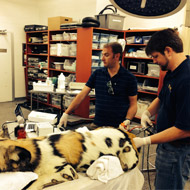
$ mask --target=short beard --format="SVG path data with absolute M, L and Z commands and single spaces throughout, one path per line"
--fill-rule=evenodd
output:
M 160 66 L 162 71 L 167 71 L 168 69 L 169 62 L 167 58 L 166 63 L 167 64 L 163 65 Z

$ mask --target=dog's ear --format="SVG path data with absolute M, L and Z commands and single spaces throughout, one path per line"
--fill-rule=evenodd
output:
M 9 164 L 11 164 L 11 167 L 13 171 L 24 171 L 28 170 L 28 168 L 30 164 L 31 156 L 30 152 L 26 149 L 19 146 L 16 146 L 12 145 L 10 146 L 9 146 L 7 151 L 9 159 Z

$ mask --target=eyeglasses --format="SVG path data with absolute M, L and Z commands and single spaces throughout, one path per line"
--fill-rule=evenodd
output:
M 108 92 L 109 94 L 114 95 L 114 90 L 113 89 L 112 82 L 110 81 L 107 82 Z

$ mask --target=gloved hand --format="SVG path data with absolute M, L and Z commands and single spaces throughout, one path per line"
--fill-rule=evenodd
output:
M 136 147 L 138 148 L 142 146 L 151 144 L 151 139 L 149 135 L 148 137 L 140 138 L 142 137 L 137 137 L 133 138 L 133 140 L 135 144 Z
M 120 124 L 119 127 L 120 129 L 125 131 L 128 130 L 129 130 L 130 125 L 131 121 L 128 119 L 124 120 L 126 121 L 122 121 L 124 122 Z
M 68 114 L 67 113 L 63 113 L 63 114 L 60 119 L 58 126 L 58 127 L 62 127 L 63 124 L 65 128 L 67 126 Z
M 141 122 L 142 128 L 146 129 L 148 127 L 147 124 L 147 123 L 151 126 L 153 127 L 153 124 L 151 120 L 150 119 L 151 115 L 149 111 L 147 110 L 145 110 L 142 115 L 141 118 Z
M 19 125 L 22 124 L 24 124 L 25 121 L 23 117 L 19 115 L 16 117 L 16 118 Z

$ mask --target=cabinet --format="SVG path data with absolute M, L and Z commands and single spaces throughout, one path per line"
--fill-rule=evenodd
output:
M 26 81 L 26 95 L 28 99 L 29 97 L 29 90 L 33 89 L 32 88 L 33 82 L 41 81 L 45 81 L 48 75 L 48 31 L 37 31 L 33 32 L 26 32 L 26 67 L 25 71 Z M 40 96 L 40 100 L 45 103 L 47 103 L 47 95 L 45 94 L 41 94 Z
M 165 72 L 161 71 L 158 65 L 154 64 L 152 60 L 152 58 L 147 57 L 145 51 L 146 45 L 152 34 L 156 32 L 156 30 L 126 30 L 125 33 L 126 45 L 123 60 L 123 65 L 135 75 L 137 79 L 138 85 L 138 109 L 137 113 L 135 117 L 136 119 L 140 119 L 141 116 L 144 109 L 146 109 L 151 101 L 158 95 L 162 86 L 163 79 L 165 75 Z M 156 117 L 152 119 L 156 121 Z
M 142 83 L 146 79 L 153 81 L 160 91 L 163 76 L 161 71 L 159 77 L 147 76 L 147 64 L 153 60 L 146 57 L 134 57 L 128 54 L 132 49 L 136 48 L 141 49 L 145 48 L 146 44 L 138 42 L 139 43 L 129 43 L 129 40 L 134 38 L 134 36 L 144 36 L 144 38 L 152 35 L 156 31 L 148 30 L 131 30 L 123 31 L 89 27 L 90 28 L 78 28 L 55 30 L 42 31 L 26 32 L 26 92 L 28 99 L 29 97 L 28 91 L 32 89 L 32 82 L 40 80 L 45 81 L 47 77 L 57 77 L 62 71 L 68 80 L 73 79 L 77 82 L 86 82 L 94 70 L 103 66 L 101 59 L 101 53 L 103 45 L 109 41 L 115 41 L 118 39 L 127 39 L 128 43 L 126 45 L 124 53 L 121 61 L 123 66 L 130 70 L 130 63 L 137 63 L 141 65 L 145 65 L 145 73 L 132 71 L 137 78 L 138 84 Z M 95 98 L 87 97 L 79 107 L 75 110 L 75 114 L 87 118 L 93 116 L 93 111 L 95 103 Z M 41 103 L 60 109 L 60 104 L 58 95 L 40 94 L 40 99 L 38 99 Z M 139 89 L 138 98 L 140 99 L 149 97 L 152 98 L 156 98 L 158 91 L 155 92 Z M 37 101 L 34 95 L 33 99 Z M 67 62 L 67 68 L 65 66 Z
M 79 28 L 67 29 L 32 32 L 26 32 L 26 51 L 27 58 L 26 67 L 26 94 L 28 99 L 30 98 L 28 93 L 32 88 L 32 83 L 39 80 L 44 81 L 47 77 L 56 77 L 62 72 L 67 77 L 71 75 L 75 77 L 76 82 L 86 82 L 90 76 L 92 71 L 101 66 L 101 56 L 102 46 L 107 43 L 109 39 L 114 40 L 115 37 L 124 39 L 124 32 L 122 31 L 104 29 L 96 28 L 88 27 L 90 28 Z M 95 98 L 87 97 L 79 107 L 75 110 L 75 114 L 84 117 L 88 118 L 89 116 L 94 114 L 90 112 L 90 108 L 94 109 L 94 104 Z M 41 103 L 60 109 L 59 102 L 57 103 L 55 101 L 59 99 L 58 95 L 53 95 L 53 96 L 49 94 L 40 94 L 39 99 Z M 76 63 L 76 67 L 69 68 L 65 69 L 65 61 L 68 63 Z M 73 49 L 77 49 L 70 52 L 68 46 L 73 46 Z M 65 51 L 59 51 L 55 48 L 61 47 L 61 49 L 65 49 Z M 40 40 L 42 40 L 44 36 L 48 40 L 44 42 Z M 42 61 L 43 65 L 39 68 L 39 63 L 40 65 Z M 64 62 L 64 68 L 60 64 Z M 32 99 L 36 100 L 35 95 Z M 96 47 L 93 46 L 96 44 Z M 97 57 L 94 59 L 92 58 Z

